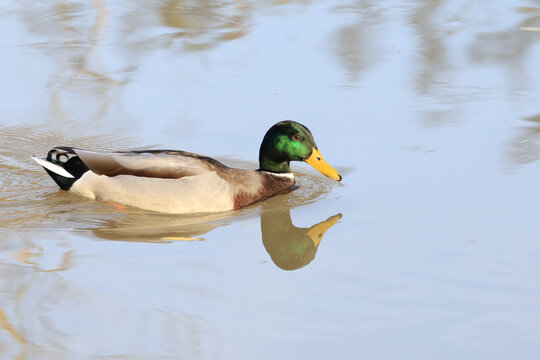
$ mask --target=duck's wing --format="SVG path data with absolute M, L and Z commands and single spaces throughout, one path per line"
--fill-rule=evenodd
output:
M 109 176 L 128 175 L 156 178 L 179 178 L 190 176 L 198 175 L 209 172 L 216 172 L 227 167 L 215 159 L 188 152 L 172 150 L 154 150 L 132 151 L 110 152 L 99 152 L 72 148 L 71 150 L 96 174 Z

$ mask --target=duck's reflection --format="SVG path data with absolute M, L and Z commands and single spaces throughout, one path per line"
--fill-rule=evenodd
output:
M 99 222 L 99 226 L 91 229 L 94 235 L 106 240 L 123 241 L 161 242 L 202 240 L 201 236 L 220 226 L 227 225 L 232 221 L 252 216 L 255 214 L 249 212 L 238 215 L 236 213 L 233 219 L 229 213 L 191 217 L 177 217 L 160 214 L 130 214 L 124 217 L 109 219 Z M 328 229 L 337 223 L 342 216 L 338 214 L 307 228 L 300 228 L 293 225 L 289 208 L 278 210 L 269 210 L 263 208 L 260 217 L 262 238 L 263 244 L 275 265 L 284 270 L 294 270 L 305 266 L 313 260 L 319 245 Z
M 214 221 L 210 219 L 206 222 L 186 224 L 175 220 L 169 216 L 160 217 L 130 216 L 130 217 L 115 219 L 107 219 L 97 227 L 91 229 L 93 234 L 98 237 L 103 239 L 115 241 L 149 242 L 162 243 L 167 243 L 173 241 L 191 241 L 204 240 L 201 236 L 209 232 L 218 227 L 226 224 L 218 220 Z
M 290 212 L 286 211 L 266 212 L 261 215 L 261 228 L 263 245 L 270 256 L 275 265 L 284 270 L 295 270 L 303 267 L 310 263 L 315 257 L 318 247 L 327 230 L 338 222 L 342 215 L 338 214 L 330 217 L 327 219 L 308 228 L 303 228 L 295 227 L 291 221 Z

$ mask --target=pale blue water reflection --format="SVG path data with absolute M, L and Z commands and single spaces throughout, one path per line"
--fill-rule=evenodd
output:
M 69 359 L 94 357 L 219 359 L 440 358 L 537 359 L 540 339 L 539 235 L 537 220 L 540 204 L 537 122 L 539 107 L 540 5 L 539 1 L 456 1 L 443 3 L 421 0 L 403 5 L 387 1 L 91 2 L 52 3 L 8 1 L 0 6 L 0 66 L 11 71 L 0 72 L 1 238 L 1 358 Z M 28 157 L 58 144 L 111 149 L 158 147 L 188 150 L 254 167 L 261 138 L 270 125 L 285 118 L 300 121 L 310 128 L 327 160 L 344 174 L 344 183 L 333 187 L 301 164 L 292 165 L 300 174 L 300 189 L 269 204 L 288 211 L 296 228 L 308 228 L 340 212 L 344 217 L 325 234 L 311 263 L 295 271 L 278 269 L 264 247 L 261 230 L 262 204 L 235 215 L 206 223 L 189 234 L 184 224 L 160 225 L 160 216 L 134 212 L 132 217 L 109 206 L 62 194 Z M 106 240 L 116 236 L 135 237 L 137 225 L 158 237 L 204 237 L 204 241 L 143 242 Z

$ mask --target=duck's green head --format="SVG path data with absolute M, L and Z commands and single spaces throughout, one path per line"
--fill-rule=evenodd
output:
M 320 153 L 316 145 L 312 135 L 308 128 L 301 124 L 293 121 L 283 121 L 276 124 L 269 129 L 265 135 L 260 148 L 259 159 L 260 166 L 259 170 L 280 173 L 291 173 L 289 161 L 305 161 L 324 175 L 337 181 L 341 181 L 341 175 L 326 162 Z

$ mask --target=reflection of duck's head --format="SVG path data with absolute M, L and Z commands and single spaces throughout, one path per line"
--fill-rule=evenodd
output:
M 327 230 L 334 225 L 341 219 L 342 215 L 338 214 L 331 217 L 324 221 L 309 228 L 301 228 L 295 227 L 292 223 L 289 211 L 270 212 L 266 212 L 261 215 L 261 227 L 263 243 L 273 262 L 279 267 L 284 270 L 295 270 L 305 266 L 311 262 L 314 258 L 319 244 Z

